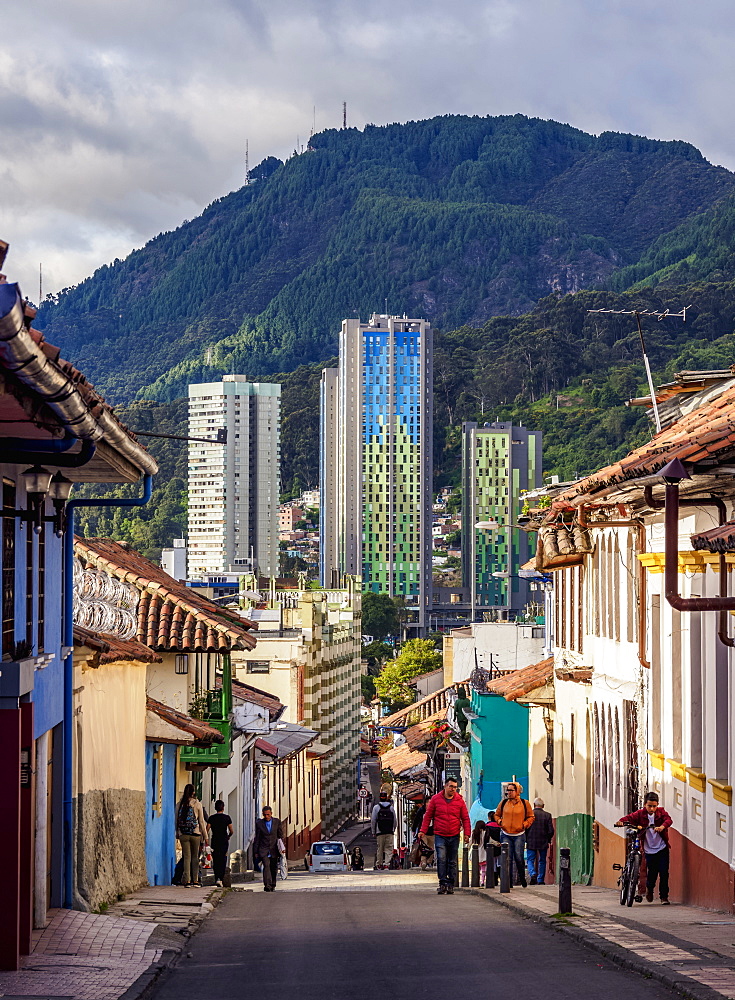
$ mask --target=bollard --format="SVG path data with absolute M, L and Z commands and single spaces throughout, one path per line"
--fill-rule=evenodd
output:
M 470 884 L 472 888 L 478 888 L 480 883 L 479 845 L 473 844 L 471 848 L 471 880 Z
M 461 886 L 464 888 L 468 888 L 470 884 L 469 859 L 469 844 L 465 841 L 463 845 L 462 854 L 462 869 Z
M 559 875 L 559 908 L 558 912 L 564 914 L 570 914 L 573 912 L 572 899 L 572 888 L 570 862 L 570 848 L 560 848 Z
M 510 876 L 510 863 L 509 844 L 506 842 L 501 843 L 500 870 L 500 893 L 507 893 L 511 891 Z

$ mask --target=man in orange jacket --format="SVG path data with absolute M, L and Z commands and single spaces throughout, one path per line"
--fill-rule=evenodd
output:
M 527 885 L 524 859 L 526 830 L 533 824 L 535 817 L 533 810 L 529 802 L 521 797 L 522 786 L 516 782 L 509 782 L 506 786 L 506 798 L 499 803 L 495 813 L 495 817 L 501 828 L 501 843 L 509 843 L 510 859 L 510 873 L 511 885 L 513 881 L 513 863 L 515 862 L 519 883 L 524 889 Z
M 436 856 L 439 885 L 437 890 L 438 894 L 453 894 L 457 871 L 460 830 L 464 829 L 465 840 L 469 840 L 471 833 L 470 817 L 464 799 L 459 795 L 457 781 L 451 777 L 446 779 L 443 791 L 434 795 L 429 801 L 420 830 L 421 839 L 424 840 L 432 821 L 434 826 L 434 848 Z

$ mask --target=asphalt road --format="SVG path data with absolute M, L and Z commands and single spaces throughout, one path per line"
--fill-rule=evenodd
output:
M 154 1000 L 221 998 L 237 1000 L 359 1000 L 375 996 L 385 1000 L 424 1000 L 522 997 L 526 1000 L 600 1000 L 633 996 L 638 1000 L 671 1000 L 675 995 L 657 983 L 616 967 L 575 942 L 469 894 L 437 897 L 433 880 L 419 886 L 369 889 L 369 873 L 359 889 L 339 889 L 339 875 L 334 875 L 334 889 L 308 889 L 308 876 L 303 881 L 305 890 L 272 893 L 234 892 L 213 912 L 191 943 L 191 953 L 154 989 Z

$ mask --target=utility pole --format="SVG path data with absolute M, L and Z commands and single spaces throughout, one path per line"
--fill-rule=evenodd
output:
M 659 321 L 668 318 L 679 318 L 686 323 L 686 312 L 690 305 L 673 314 L 668 308 L 663 311 L 649 310 L 637 310 L 593 309 L 587 311 L 591 313 L 635 316 L 649 388 L 657 433 L 661 432 L 661 422 L 655 392 L 650 365 L 646 348 L 641 321 L 642 316 L 654 317 Z

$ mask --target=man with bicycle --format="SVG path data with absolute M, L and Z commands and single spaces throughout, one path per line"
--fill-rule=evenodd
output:
M 646 864 L 646 900 L 653 903 L 655 885 L 658 879 L 661 904 L 669 905 L 669 873 L 670 849 L 668 831 L 673 822 L 671 816 L 659 805 L 659 795 L 655 792 L 648 792 L 645 797 L 645 807 L 621 818 L 614 827 L 628 826 L 638 828 L 644 831 L 641 841 Z

